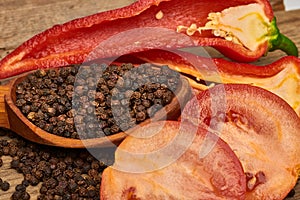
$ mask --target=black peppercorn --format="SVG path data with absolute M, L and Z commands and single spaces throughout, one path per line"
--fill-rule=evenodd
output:
M 1 190 L 5 191 L 9 190 L 10 186 L 10 185 L 7 181 L 3 181 L 2 185 L 1 186 Z
M 35 176 L 31 176 L 29 180 L 28 180 L 30 184 L 30 185 L 34 186 L 38 185 L 39 181 Z
M 42 184 L 41 188 L 40 189 L 40 193 L 42 194 L 46 194 L 48 190 L 48 188 L 44 185 L 46 184 Z
M 89 186 L 87 189 L 87 196 L 90 197 L 95 197 L 97 193 L 96 192 L 96 188 L 93 186 Z
M 287 197 L 293 197 L 294 196 L 296 192 L 295 193 L 295 189 L 293 189 L 288 193 Z
M 30 194 L 29 193 L 25 191 L 22 198 L 24 200 L 29 200 L 30 198 Z
M 71 192 L 74 193 L 78 188 L 78 186 L 76 182 L 72 179 L 70 179 L 68 183 L 68 187 Z
M 24 179 L 22 182 L 22 184 L 24 187 L 28 187 L 30 185 L 29 181 Z
M 16 191 L 23 192 L 27 189 L 26 188 L 23 184 L 18 184 L 15 188 Z
M 88 195 L 88 190 L 84 187 L 80 187 L 79 189 L 79 193 L 78 191 L 80 197 L 87 197 Z
M 16 200 L 23 199 L 24 193 L 23 192 L 15 191 L 12 196 L 11 198 L 12 200 Z
M 16 169 L 19 167 L 19 163 L 20 163 L 18 159 L 14 160 L 12 160 L 11 163 L 11 168 Z

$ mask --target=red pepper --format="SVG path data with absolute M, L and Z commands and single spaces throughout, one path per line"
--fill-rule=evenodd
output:
M 221 58 L 216 58 L 212 59 L 198 56 L 187 52 L 178 51 L 152 50 L 141 52 L 119 58 L 120 61 L 141 62 L 139 63 L 148 62 L 161 65 L 167 65 L 175 70 L 176 70 L 187 76 L 192 86 L 198 90 L 205 90 L 214 85 L 220 83 L 236 83 L 249 84 L 263 88 L 276 94 L 289 103 L 289 104 L 296 112 L 300 117 L 300 107 L 299 102 L 300 92 L 300 88 L 299 84 L 300 80 L 300 59 L 293 56 L 286 56 L 270 64 L 263 66 L 257 66 L 253 64 L 239 63 L 225 60 Z
M 247 176 L 247 188 L 246 199 L 284 199 L 297 182 L 298 174 L 300 167 L 300 160 L 299 156 L 300 150 L 300 119 L 290 106 L 280 98 L 272 93 L 261 88 L 243 84 L 220 84 L 210 89 L 200 93 L 187 104 L 184 109 L 182 115 L 182 119 L 187 120 L 201 127 L 203 127 L 217 134 L 232 148 L 239 159 Z
M 39 68 L 57 67 L 72 64 L 81 63 L 86 60 L 88 55 L 101 43 L 101 51 L 97 51 L 97 57 L 107 57 L 156 48 L 175 48 L 191 46 L 213 46 L 230 58 L 245 62 L 255 61 L 269 50 L 279 48 L 293 55 L 297 55 L 297 49 L 291 41 L 279 33 L 271 7 L 268 0 L 234 0 L 230 1 L 224 0 L 217 1 L 203 0 L 140 0 L 126 7 L 96 14 L 71 21 L 61 25 L 57 25 L 35 36 L 24 43 L 0 62 L 0 79 L 8 77 Z M 116 34 L 125 32 L 132 33 L 129 39 L 120 37 L 105 43 L 105 40 Z M 146 29 L 150 27 L 155 29 Z M 253 23 L 255 27 L 251 27 Z

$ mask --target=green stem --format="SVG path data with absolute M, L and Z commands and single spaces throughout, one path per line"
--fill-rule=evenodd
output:
M 276 19 L 274 18 L 272 22 L 272 36 L 269 42 L 269 51 L 273 51 L 277 49 L 279 49 L 283 51 L 288 55 L 290 55 L 298 57 L 298 49 L 294 43 L 289 38 L 282 34 L 280 32 L 276 24 Z
M 272 48 L 269 49 L 269 51 L 273 51 L 277 49 L 279 49 L 283 51 L 288 55 L 292 55 L 298 57 L 298 50 L 296 46 L 289 38 L 284 35 L 280 33 L 279 33 L 278 37 L 276 41 L 272 43 Z

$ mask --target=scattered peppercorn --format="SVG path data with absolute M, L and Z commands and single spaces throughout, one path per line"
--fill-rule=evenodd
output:
M 154 115 L 161 108 L 170 103 L 174 97 L 174 93 L 179 83 L 179 74 L 171 69 L 167 66 L 158 67 L 150 64 L 143 64 L 136 68 L 131 64 L 114 65 L 96 64 L 90 65 L 75 65 L 57 69 L 43 70 L 39 70 L 29 75 L 20 83 L 16 86 L 16 105 L 25 116 L 33 123 L 40 128 L 50 133 L 69 138 L 81 139 L 94 138 L 117 133 L 121 131 L 125 131 L 130 128 Z
M 293 189 L 288 193 L 287 198 L 293 197 L 295 194 L 295 189 Z
M 8 148 L 7 152 L 14 152 L 7 155 L 12 157 L 12 160 L 10 164 L 11 168 L 22 174 L 24 178 L 22 182 L 15 186 L 15 190 L 10 198 L 13 200 L 26 200 L 30 199 L 30 195 L 26 190 L 29 185 L 36 186 L 41 182 L 40 193 L 36 199 L 79 199 L 94 200 L 99 199 L 99 191 L 102 171 L 109 165 L 113 164 L 114 149 L 103 149 L 95 151 L 94 149 L 92 154 L 86 149 L 63 149 L 56 147 L 45 146 L 33 143 L 22 138 L 10 131 L 6 130 L 9 134 L 10 139 L 6 140 L 0 138 L 0 150 L 6 147 Z M 6 191 L 10 188 L 10 184 L 0 178 L 0 186 L 1 190 Z
M 5 191 L 9 190 L 10 186 L 10 185 L 7 181 L 3 181 L 1 185 L 1 190 Z

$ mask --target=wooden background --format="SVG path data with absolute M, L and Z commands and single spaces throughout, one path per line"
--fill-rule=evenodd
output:
M 23 42 L 38 33 L 56 24 L 63 23 L 72 19 L 84 16 L 98 12 L 124 6 L 133 2 L 134 0 L 59 0 L 0 0 L 0 59 L 10 52 Z M 284 7 L 281 0 L 270 0 L 278 20 L 278 25 L 281 31 L 293 40 L 300 49 L 300 18 L 299 11 L 284 12 Z M 0 191 L 0 200 L 4 200 L 9 199 L 15 185 L 20 183 L 23 178 L 22 175 L 16 173 L 15 170 L 10 169 L 9 163 L 10 161 L 10 157 L 2 157 L 5 165 L 0 168 L 0 177 L 5 180 L 9 181 L 12 185 L 10 190 L 6 192 Z M 262 64 L 269 63 L 285 55 L 277 50 L 276 52 L 268 53 L 268 56 L 260 59 L 256 64 Z M 39 187 L 32 187 L 27 190 L 31 193 L 32 199 L 36 199 Z M 300 185 L 296 189 L 296 194 L 291 200 L 300 200 Z M 217 52 L 211 51 L 212 55 L 217 56 L 222 56 Z

